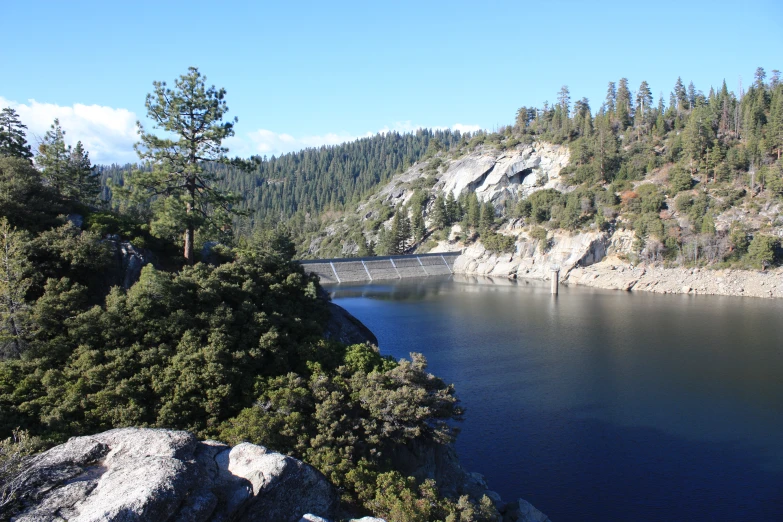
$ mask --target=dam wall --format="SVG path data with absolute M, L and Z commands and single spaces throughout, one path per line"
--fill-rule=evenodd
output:
M 318 275 L 322 284 L 333 283 L 366 282 L 381 280 L 415 278 L 448 275 L 453 273 L 454 262 L 461 252 L 448 252 L 444 253 L 390 256 L 383 256 L 359 258 L 344 258 L 309 260 L 299 260 L 306 272 Z

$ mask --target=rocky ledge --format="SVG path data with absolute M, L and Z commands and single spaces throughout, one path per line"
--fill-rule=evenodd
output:
M 553 266 L 559 267 L 560 280 L 563 284 L 588 286 L 596 288 L 674 294 L 692 294 L 738 296 L 770 298 L 783 298 L 783 268 L 764 271 L 702 268 L 666 268 L 652 264 L 632 264 L 627 261 L 634 241 L 633 232 L 619 231 L 612 234 L 601 232 L 568 233 L 561 231 L 550 233 L 546 249 L 542 250 L 537 241 L 530 238 L 518 223 L 512 221 L 500 232 L 515 237 L 515 252 L 511 254 L 497 254 L 487 251 L 479 241 L 465 249 L 455 262 L 454 273 L 469 276 L 507 277 L 512 278 L 550 280 Z
M 331 518 L 336 512 L 339 497 L 326 478 L 315 469 L 297 460 L 256 445 L 243 443 L 233 447 L 212 441 L 199 442 L 194 435 L 184 431 L 126 428 L 113 430 L 96 435 L 76 437 L 33 458 L 22 473 L 6 484 L 2 496 L 3 501 L 13 498 L 19 513 L 13 520 L 18 522 L 71 521 L 179 521 L 199 522 L 203 521 L 296 522 L 309 513 Z
M 688 294 L 719 295 L 776 298 L 783 298 L 783 268 L 764 272 L 745 270 L 717 270 L 702 268 L 665 268 L 653 266 L 633 266 L 618 259 L 608 258 L 600 263 L 572 270 L 563 280 L 566 284 L 574 284 L 600 288 L 651 292 L 669 294 Z
M 320 472 L 305 463 L 257 445 L 243 443 L 233 447 L 214 441 L 199 441 L 189 432 L 157 429 L 122 428 L 95 435 L 76 437 L 30 459 L 23 471 L 2 486 L 0 493 L 0 519 L 18 522 L 104 521 L 195 522 L 326 522 L 339 516 L 339 497 L 334 488 Z M 399 456 L 418 478 L 434 478 L 443 481 L 447 490 L 476 495 L 487 493 L 500 505 L 500 497 L 488 491 L 482 476 L 463 471 L 451 446 L 439 446 L 436 452 L 431 448 L 400 448 L 408 454 Z M 502 507 L 504 522 L 548 522 L 549 518 L 522 499 Z M 353 522 L 384 522 L 378 518 L 364 517 Z

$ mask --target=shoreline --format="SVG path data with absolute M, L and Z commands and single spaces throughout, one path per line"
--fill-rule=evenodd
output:
M 750 297 L 772 299 L 783 298 L 783 269 L 779 268 L 765 272 L 735 269 L 683 268 L 667 268 L 645 265 L 630 267 L 627 263 L 619 264 L 606 260 L 593 265 L 573 269 L 561 278 L 562 283 L 598 288 L 631 291 L 640 291 L 665 294 L 682 294 Z

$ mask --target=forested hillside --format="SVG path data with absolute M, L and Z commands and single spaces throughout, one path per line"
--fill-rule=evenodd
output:
M 639 261 L 685 264 L 717 264 L 764 267 L 780 261 L 781 211 L 783 200 L 783 85 L 777 70 L 769 78 L 761 67 L 747 91 L 731 92 L 724 81 L 706 93 L 678 78 L 668 98 L 653 99 L 651 87 L 644 81 L 632 92 L 627 79 L 609 83 L 606 97 L 595 110 L 584 97 L 573 103 L 566 85 L 559 91 L 556 104 L 518 109 L 514 123 L 494 133 L 479 133 L 425 159 L 417 179 L 397 186 L 411 195 L 398 200 L 373 197 L 360 213 L 336 218 L 316 237 L 321 245 L 316 255 L 327 257 L 344 253 L 399 253 L 415 249 L 422 251 L 447 237 L 452 224 L 460 223 L 463 245 L 480 238 L 491 251 L 514 251 L 514 239 L 493 232 L 510 219 L 522 219 L 530 236 L 545 239 L 549 230 L 632 230 L 637 238 L 631 255 Z M 536 141 L 559 144 L 570 149 L 570 163 L 560 172 L 561 188 L 519 193 L 517 199 L 480 200 L 469 189 L 457 194 L 440 192 L 445 173 L 457 160 L 471 153 L 499 156 L 504 150 L 510 153 Z
M 237 207 L 248 213 L 237 221 L 238 233 L 249 235 L 255 230 L 276 226 L 282 221 L 287 222 L 291 231 L 299 234 L 317 231 L 320 227 L 319 216 L 326 212 L 339 212 L 347 208 L 352 208 L 386 182 L 396 173 L 404 171 L 426 154 L 431 140 L 436 140 L 439 146 L 451 147 L 465 139 L 459 131 L 422 129 L 412 133 L 388 132 L 336 146 L 312 148 L 279 156 L 250 158 L 249 168 L 241 169 L 232 164 L 211 164 L 206 168 L 220 178 L 222 187 L 242 197 Z M 99 166 L 105 184 L 109 180 L 119 183 L 136 168 L 144 168 L 136 165 L 113 166 Z M 111 190 L 104 189 L 104 199 L 112 200 Z
M 115 210 L 99 199 L 100 178 L 82 145 L 68 146 L 57 120 L 35 153 L 26 141 L 26 127 L 10 107 L 0 114 L 0 519 L 7 520 L 22 508 L 14 478 L 30 454 L 72 437 L 127 426 L 187 429 L 203 438 L 218 438 L 234 443 L 247 440 L 296 456 L 314 465 L 339 488 L 345 514 L 375 514 L 393 519 L 418 520 L 497 520 L 499 515 L 489 499 L 443 498 L 432 480 L 419 484 L 401 475 L 391 456 L 397 444 L 431 445 L 453 441 L 462 412 L 452 387 L 427 372 L 425 359 L 413 353 L 410 361 L 385 358 L 369 343 L 350 346 L 323 338 L 330 315 L 316 279 L 293 261 L 294 247 L 287 235 L 271 230 L 234 241 L 225 228 L 233 209 L 234 196 L 217 186 L 207 163 L 221 161 L 221 140 L 232 134 L 232 122 L 223 118 L 226 108 L 222 89 L 205 88 L 203 76 L 193 67 L 170 88 L 157 81 L 146 105 L 167 137 L 143 129 L 139 147 L 148 167 L 126 177 L 124 187 L 113 187 L 125 199 Z M 388 137 L 400 147 L 384 157 L 405 161 L 404 143 L 417 152 L 431 135 L 424 133 L 417 137 Z M 229 239 L 203 257 L 192 248 L 194 240 Z M 385 137 L 353 145 L 358 150 L 374 142 L 382 150 Z M 335 152 L 325 150 L 311 155 L 324 160 Z M 133 262 L 140 270 L 129 280 Z
M 597 104 L 583 98 L 574 101 L 566 85 L 556 95 L 557 102 L 539 107 L 520 107 L 512 123 L 493 133 L 462 134 L 458 132 L 421 130 L 411 134 L 386 133 L 337 146 L 309 149 L 272 158 L 255 158 L 249 171 L 220 163 L 208 166 L 224 188 L 241 196 L 237 206 L 248 213 L 234 218 L 236 236 L 250 236 L 254 230 L 283 227 L 292 235 L 300 257 L 399 252 L 424 247 L 422 240 L 442 237 L 438 232 L 459 221 L 470 230 L 484 229 L 491 246 L 503 250 L 513 245 L 486 230 L 509 218 L 523 218 L 546 229 L 622 226 L 636 230 L 639 240 L 638 256 L 652 259 L 700 261 L 702 253 L 710 263 L 745 255 L 756 230 L 766 238 L 779 223 L 766 217 L 769 205 L 783 196 L 783 177 L 780 157 L 783 146 L 783 97 L 779 71 L 769 75 L 760 67 L 747 90 L 731 91 L 724 80 L 705 91 L 677 79 L 667 96 L 653 97 L 653 87 L 643 80 L 634 91 L 626 78 L 608 84 L 606 97 Z M 463 193 L 445 209 L 447 196 L 429 190 L 453 161 L 474 151 L 510 150 L 537 140 L 568 146 L 572 159 L 563 174 L 571 188 L 500 205 L 482 206 L 471 194 Z M 418 162 L 427 164 L 417 185 L 421 190 L 391 231 L 392 218 L 399 209 L 389 202 L 377 208 L 370 218 L 352 217 L 357 207 L 391 179 Z M 774 239 L 764 239 L 759 259 L 772 264 L 777 244 Z M 132 167 L 101 167 L 104 179 L 120 180 Z M 348 220 L 347 232 L 334 237 L 334 224 Z M 728 233 L 717 220 L 732 221 Z M 746 213 L 741 217 L 726 214 L 732 209 Z

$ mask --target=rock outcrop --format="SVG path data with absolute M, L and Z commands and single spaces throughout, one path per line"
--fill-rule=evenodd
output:
M 551 236 L 547 248 L 542 250 L 539 241 L 511 228 L 502 231 L 510 235 L 517 233 L 516 251 L 512 254 L 498 254 L 487 251 L 480 242 L 469 246 L 454 263 L 454 272 L 466 275 L 524 278 L 549 279 L 551 266 L 559 266 L 561 276 L 565 276 L 572 268 L 579 266 L 588 266 L 600 261 L 606 256 L 609 240 L 607 234 L 600 232 L 591 232 L 575 234 L 559 232 Z
M 18 515 L 11 520 L 19 522 L 70 521 L 88 522 L 109 521 L 153 521 L 210 522 L 229 521 L 256 522 L 298 522 L 306 513 L 328 518 L 335 516 L 339 497 L 323 475 L 307 464 L 257 445 L 245 443 L 232 447 L 213 441 L 200 442 L 189 432 L 151 429 L 126 428 L 113 430 L 96 435 L 77 437 L 33 458 L 23 472 L 8 483 L 1 497 L 14 496 Z M 0 512 L 0 519 L 11 514 Z
M 343 308 L 333 303 L 329 302 L 327 305 L 330 315 L 324 334 L 325 338 L 337 341 L 346 344 L 361 344 L 367 342 L 377 347 L 378 343 L 377 337 L 359 320 Z
M 612 234 L 601 232 L 586 232 L 571 234 L 560 230 L 551 235 L 546 250 L 542 252 L 540 245 L 511 224 L 500 231 L 517 237 L 516 250 L 513 254 L 496 254 L 488 251 L 478 242 L 465 249 L 463 253 L 454 263 L 454 273 L 459 275 L 538 279 L 547 280 L 551 278 L 551 267 L 559 266 L 561 283 L 627 291 L 643 291 L 668 294 L 691 294 L 783 298 L 783 268 L 765 271 L 739 270 L 715 270 L 707 268 L 665 268 L 661 266 L 629 263 L 624 257 L 631 252 L 635 238 L 632 232 L 620 230 Z
M 435 187 L 447 193 L 452 192 L 456 198 L 465 191 L 474 191 L 480 201 L 489 201 L 501 203 L 507 198 L 516 199 L 523 197 L 538 189 L 549 188 L 568 189 L 560 184 L 559 171 L 569 163 L 569 152 L 567 147 L 541 142 L 537 142 L 529 145 L 523 145 L 503 152 L 492 149 L 485 149 L 470 154 L 452 162 Z
M 118 235 L 109 235 L 105 239 L 106 243 L 110 245 L 116 268 L 113 272 L 117 273 L 116 280 L 111 284 L 119 284 L 125 289 L 130 288 L 139 278 L 143 267 L 150 262 L 150 257 L 148 253 L 142 249 L 137 248 L 129 242 L 122 240 Z

